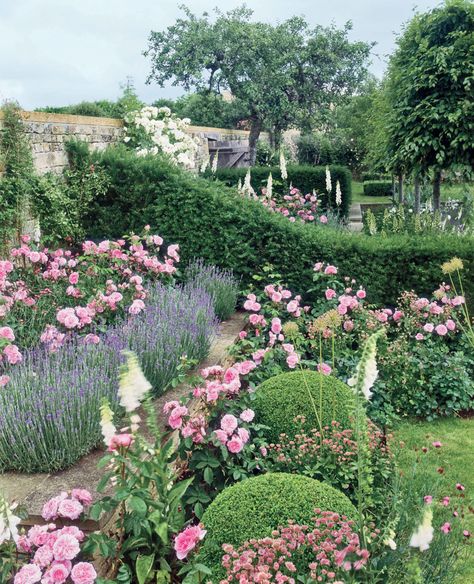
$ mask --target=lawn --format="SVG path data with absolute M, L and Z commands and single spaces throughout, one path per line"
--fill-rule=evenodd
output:
M 391 197 L 385 197 L 365 196 L 363 192 L 363 183 L 354 181 L 352 183 L 352 203 L 371 204 L 375 204 L 379 203 L 386 204 L 391 202 Z
M 452 199 L 463 199 L 466 194 L 474 195 L 474 185 L 471 183 L 466 183 L 464 184 L 457 184 L 455 185 L 443 184 L 441 188 L 441 200 L 446 201 Z M 363 192 L 363 182 L 353 181 L 352 184 L 352 202 L 363 204 L 375 204 L 384 203 L 386 204 L 391 202 L 391 197 L 383 197 L 365 196 Z
M 465 519 L 467 529 L 472 533 L 474 532 L 474 515 L 472 509 L 474 501 L 474 419 L 449 418 L 428 422 L 411 421 L 403 423 L 395 432 L 395 437 L 404 442 L 406 446 L 401 452 L 399 462 L 402 470 L 409 470 L 418 455 L 414 448 L 418 448 L 418 453 L 423 446 L 430 446 L 433 441 L 439 440 L 443 446 L 438 450 L 431 448 L 425 456 L 429 457 L 433 462 L 432 473 L 434 479 L 439 478 L 446 487 L 446 491 L 452 491 L 457 482 L 465 486 L 466 501 L 471 510 Z M 457 582 L 461 584 L 474 581 L 474 558 L 472 554 L 463 576 Z M 442 476 L 436 472 L 440 466 L 445 470 Z

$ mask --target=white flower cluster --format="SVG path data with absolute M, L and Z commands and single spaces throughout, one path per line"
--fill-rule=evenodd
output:
M 158 108 L 153 106 L 145 106 L 141 110 L 132 112 L 125 117 L 126 124 L 124 141 L 136 148 L 137 155 L 144 156 L 149 154 L 156 155 L 161 152 L 167 154 L 173 162 L 190 170 L 195 168 L 196 162 L 196 153 L 198 149 L 199 139 L 191 136 L 186 132 L 191 122 L 188 118 L 180 119 L 167 107 Z

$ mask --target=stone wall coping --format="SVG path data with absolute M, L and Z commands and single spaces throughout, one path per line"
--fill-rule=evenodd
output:
M 22 119 L 27 122 L 43 123 L 103 126 L 122 128 L 124 124 L 123 120 L 115 118 L 99 117 L 65 114 L 58 114 L 41 112 L 21 111 Z M 245 130 L 200 126 L 194 126 L 192 125 L 188 127 L 190 133 L 218 134 L 221 135 L 235 135 L 244 137 L 248 137 L 250 132 Z M 0 110 L 0 121 L 5 116 Z M 267 137 L 267 132 L 262 132 L 261 136 Z

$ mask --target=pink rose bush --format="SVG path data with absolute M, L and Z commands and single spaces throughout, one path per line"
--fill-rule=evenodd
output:
M 11 250 L 9 259 L 0 261 L 0 366 L 15 365 L 22 361 L 21 349 L 42 342 L 54 352 L 73 335 L 84 335 L 85 342 L 96 342 L 99 337 L 90 335 L 94 329 L 100 329 L 118 316 L 137 314 L 144 310 L 147 296 L 147 286 L 157 280 L 169 280 L 176 271 L 176 265 L 179 261 L 179 246 L 171 245 L 163 249 L 163 238 L 145 231 L 143 236 L 132 235 L 126 239 L 99 242 L 84 241 L 80 252 L 62 248 L 51 250 L 47 248 L 34 249 L 28 236 L 24 236 L 20 246 Z M 32 326 L 24 327 L 23 321 L 33 322 Z
M 42 514 L 43 518 L 47 523 L 43 525 L 35 525 L 19 537 L 16 545 L 21 558 L 26 560 L 17 570 L 13 578 L 13 584 L 34 584 L 39 581 L 43 584 L 94 584 L 98 576 L 92 563 L 80 560 L 81 545 L 85 540 L 85 534 L 76 526 L 67 524 L 59 527 L 56 522 L 74 521 L 83 517 L 85 512 L 92 502 L 92 495 L 86 489 L 73 489 L 69 494 L 64 492 L 46 502 L 43 507 Z

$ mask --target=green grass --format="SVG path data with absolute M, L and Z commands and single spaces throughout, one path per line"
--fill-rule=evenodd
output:
M 391 202 L 391 197 L 383 197 L 365 196 L 363 192 L 363 183 L 354 181 L 352 183 L 352 202 L 356 203 L 367 204 L 375 204 L 384 203 L 386 204 Z
M 429 447 L 428 453 L 424 455 L 432 462 L 429 466 L 433 479 L 437 478 L 441 481 L 446 493 L 452 493 L 457 482 L 465 486 L 466 507 L 474 505 L 474 419 L 449 418 L 428 422 L 409 421 L 399 426 L 395 432 L 395 438 L 404 442 L 405 446 L 400 453 L 398 461 L 402 470 L 409 471 L 424 445 Z M 462 584 L 474 581 L 474 558 L 472 553 L 471 558 L 461 578 L 455 583 Z M 465 519 L 465 528 L 474 534 L 474 512 L 467 512 Z M 434 449 L 431 445 L 434 440 L 439 440 L 442 444 L 441 449 Z M 441 476 L 436 470 L 441 467 L 445 470 Z
M 441 200 L 444 201 L 451 199 L 463 199 L 466 194 L 474 194 L 474 185 L 471 183 L 466 183 L 462 184 L 451 185 L 447 184 L 442 184 L 441 191 Z M 391 197 L 379 197 L 365 196 L 363 193 L 363 182 L 352 181 L 352 202 L 363 204 L 377 204 L 384 203 L 386 204 L 391 202 Z

